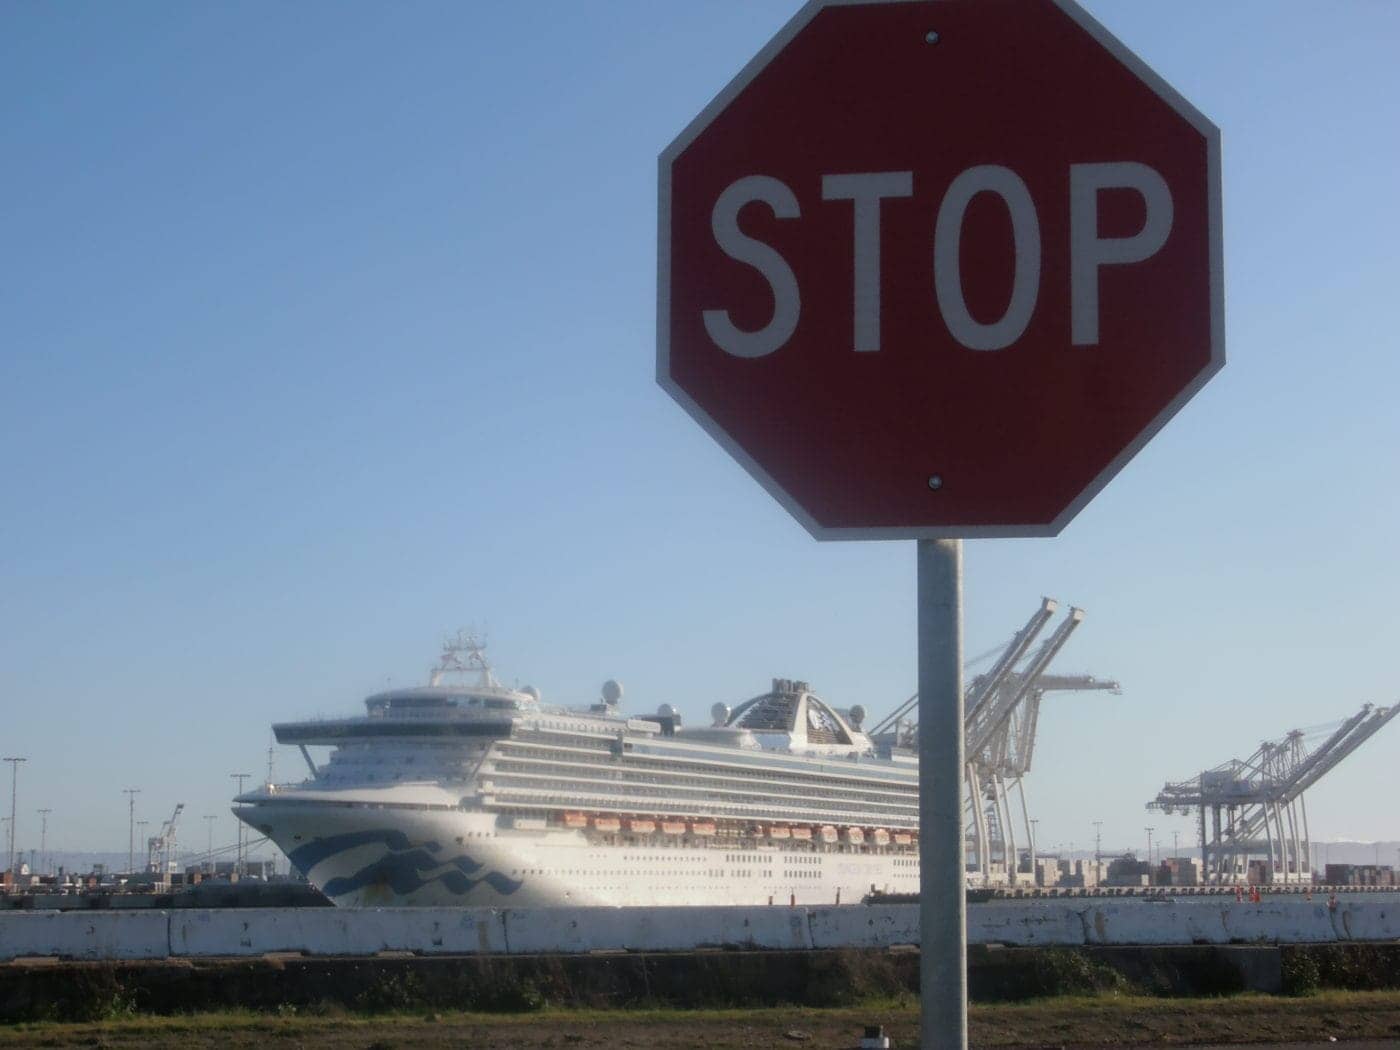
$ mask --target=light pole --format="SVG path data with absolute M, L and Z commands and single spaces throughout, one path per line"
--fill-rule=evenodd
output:
M 1150 826 L 1145 828 L 1147 835 L 1147 861 L 1149 868 L 1149 878 L 1153 864 L 1152 851 L 1152 834 L 1155 828 Z
M 129 805 L 129 841 L 128 876 L 134 872 L 134 854 L 135 832 L 134 801 L 136 795 L 142 790 L 138 788 L 123 789 L 123 793 L 128 795 Z
M 46 850 L 46 839 L 48 815 L 52 812 L 52 808 L 40 808 L 37 811 L 41 817 L 41 835 L 40 860 L 45 863 L 45 874 L 51 874 L 52 864 L 48 862 Z
M 244 836 L 243 831 L 243 821 L 237 820 L 237 843 L 235 873 L 241 876 L 243 872 L 243 866 L 244 862 L 243 853 Z M 243 794 L 244 782 L 252 776 L 248 773 L 233 773 L 229 776 L 238 782 L 238 797 Z
M 1030 822 L 1031 828 L 1030 855 L 1031 880 L 1033 885 L 1039 885 L 1037 859 L 1038 824 L 1040 822 L 1038 818 L 1031 818 Z
M 217 815 L 213 814 L 207 814 L 202 818 L 207 822 L 208 836 L 207 859 L 207 866 L 209 874 L 213 875 L 215 868 L 214 864 L 213 843 L 213 835 L 214 823 L 217 819 Z
M 16 874 L 15 848 L 16 826 L 17 774 L 19 765 L 28 759 L 24 757 L 4 757 L 3 761 L 10 763 L 12 767 L 12 786 L 11 809 L 7 858 L 7 869 Z
M 1095 861 L 1094 874 L 1097 885 L 1102 878 L 1101 847 L 1101 836 L 1102 820 L 1097 820 L 1092 822 L 1095 828 Z

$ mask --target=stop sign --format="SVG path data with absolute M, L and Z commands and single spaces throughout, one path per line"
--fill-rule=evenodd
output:
M 809 2 L 660 157 L 658 377 L 662 385 L 818 538 L 1055 535 L 1224 362 L 1219 130 L 1070 0 L 950 0 L 854 3 Z

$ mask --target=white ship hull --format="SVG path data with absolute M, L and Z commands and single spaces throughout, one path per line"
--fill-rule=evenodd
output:
M 494 814 L 433 810 L 351 808 L 318 802 L 298 803 L 288 800 L 272 805 L 255 805 L 238 811 L 251 824 L 268 835 L 308 879 L 337 905 L 495 907 L 762 904 L 814 905 L 857 902 L 868 892 L 916 892 L 918 887 L 918 858 L 908 853 L 839 852 L 772 844 L 749 848 L 717 847 L 703 841 L 669 842 L 660 836 L 625 844 L 603 842 L 580 829 L 522 830 L 498 828 Z

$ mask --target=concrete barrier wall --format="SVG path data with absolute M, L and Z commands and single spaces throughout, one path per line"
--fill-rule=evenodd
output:
M 1400 899 L 1391 902 L 1377 903 L 1352 903 L 1340 904 L 1330 915 L 1339 940 L 1362 941 L 1389 941 L 1400 940 Z
M 877 948 L 919 943 L 917 904 L 820 907 L 699 907 L 518 909 L 181 909 L 166 911 L 0 912 L 0 961 L 33 955 L 86 959 L 147 959 L 176 957 L 252 956 L 291 952 L 322 956 L 409 952 L 420 954 L 529 954 L 610 951 L 684 951 L 706 948 L 783 950 L 852 947 Z M 1400 900 L 1331 902 L 1299 896 L 1252 903 L 1212 897 L 1154 900 L 1078 898 L 992 901 L 968 906 L 968 943 L 1026 946 L 1221 944 L 1281 944 L 1400 940 Z
M 806 908 L 774 907 L 690 908 L 686 907 L 527 909 L 505 911 L 504 918 L 508 950 L 515 954 L 603 951 L 671 951 L 718 947 L 757 949 L 796 949 L 812 947 Z
M 878 948 L 919 943 L 918 905 L 875 905 L 814 908 L 807 909 L 807 918 L 812 946 L 818 948 L 840 948 L 845 947 Z
M 170 954 L 168 913 L 163 911 L 135 912 L 14 912 L 0 915 L 0 960 L 28 957 L 61 957 L 84 960 L 122 960 L 164 958 Z
M 967 910 L 968 941 L 973 944 L 1002 944 L 1018 946 L 1068 946 L 1084 944 L 1088 939 L 1083 918 L 1077 909 L 1064 902 L 1046 900 L 1041 907 L 1026 907 L 1027 901 L 991 901 L 978 905 L 970 905 Z
M 297 952 L 313 955 L 371 955 L 386 951 L 410 951 L 425 954 L 505 953 L 508 949 L 501 914 L 493 909 L 271 909 L 183 910 L 170 912 L 170 954 L 180 956 L 260 955 L 283 952 Z

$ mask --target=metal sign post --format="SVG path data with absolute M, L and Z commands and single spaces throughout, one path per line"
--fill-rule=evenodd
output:
M 962 674 L 962 541 L 958 539 L 917 540 L 917 619 L 919 710 L 920 929 L 921 1045 L 926 1050 L 965 1050 L 967 1044 L 965 892 L 965 847 L 963 831 L 964 705 Z

